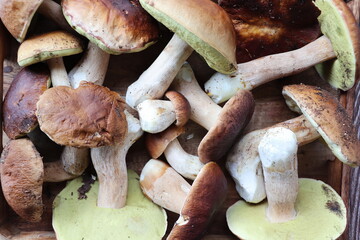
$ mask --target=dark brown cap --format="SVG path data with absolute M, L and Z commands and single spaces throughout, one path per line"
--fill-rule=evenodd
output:
M 191 107 L 189 102 L 181 93 L 174 91 L 169 91 L 165 93 L 165 96 L 170 100 L 174 107 L 176 115 L 176 121 L 175 125 L 180 127 L 185 125 L 189 119 L 190 117 L 191 111 Z
M 210 128 L 210 129 L 200 143 L 198 149 L 198 155 L 201 162 L 206 163 L 210 161 L 218 161 L 221 157 L 225 155 L 234 142 L 236 138 L 247 125 L 253 114 L 255 106 L 255 102 L 250 91 L 246 90 L 238 90 L 236 94 L 226 103 L 216 121 L 216 125 Z
M 304 115 L 315 128 L 323 138 L 333 153 L 338 159 L 346 164 L 353 166 L 360 166 L 360 143 L 357 137 L 355 128 L 350 117 L 337 99 L 328 92 L 318 87 L 299 84 L 301 85 L 291 85 L 283 87 L 283 94 L 288 104 L 293 105 L 294 103 L 297 105 Z
M 124 113 L 124 100 L 120 97 L 118 93 L 111 91 L 107 88 L 87 82 L 82 82 L 78 89 L 74 89 L 64 86 L 55 87 L 48 90 L 41 96 L 37 104 L 37 109 L 36 113 L 41 130 L 47 134 L 52 140 L 61 145 L 66 145 L 76 147 L 98 147 L 118 143 L 122 143 L 127 132 L 127 124 L 126 117 Z
M 43 163 L 40 155 L 31 141 L 27 139 L 19 139 L 15 140 L 10 140 L 3 150 L 1 157 L 1 183 L 3 192 L 6 200 L 15 212 L 24 219 L 31 222 L 37 222 L 41 220 L 41 216 L 43 212 L 42 194 L 43 176 Z
M 167 239 L 200 239 L 200 236 L 205 232 L 206 228 L 215 212 L 222 204 L 226 197 L 227 191 L 227 181 L 220 167 L 215 162 L 211 162 L 204 165 L 204 166 L 193 183 L 189 193 L 181 210 L 180 216 L 170 233 Z
M 36 104 L 41 94 L 43 94 L 50 85 L 50 73 L 46 66 L 41 64 L 40 64 L 29 67 L 23 68 L 14 78 L 4 99 L 3 108 L 3 117 L 4 123 L 3 127 L 4 131 L 11 140 L 25 135 L 34 129 L 38 125 L 35 113 L 36 109 Z

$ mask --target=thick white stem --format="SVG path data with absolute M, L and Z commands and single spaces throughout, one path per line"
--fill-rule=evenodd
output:
M 213 102 L 201 88 L 198 83 L 191 68 L 189 64 L 185 63 L 175 78 L 171 88 L 176 91 L 181 93 L 189 101 L 191 108 L 191 112 L 190 119 L 194 121 L 208 130 L 215 125 L 217 119 L 222 109 L 220 106 Z
M 85 81 L 94 83 L 99 85 L 103 84 L 106 74 L 110 58 L 110 54 L 106 53 L 95 44 L 91 42 L 89 42 L 87 50 L 84 54 L 82 58 L 72 70 L 70 71 L 69 75 L 71 86 L 76 89 L 80 84 L 81 81 Z
M 61 57 L 57 58 L 54 58 L 47 60 L 47 63 L 50 69 L 51 75 L 51 79 L 53 87 L 60 86 L 69 86 L 70 88 L 70 83 L 66 69 L 64 65 L 63 58 Z
M 189 179 L 194 180 L 204 165 L 199 159 L 199 157 L 190 154 L 185 151 L 184 150 L 181 145 L 179 141 L 176 139 L 171 142 L 168 145 L 164 152 L 167 161 L 174 170 L 184 177 Z
M 174 35 L 162 52 L 152 64 L 146 71 L 142 73 L 138 80 L 133 83 L 128 87 L 126 95 L 126 101 L 132 108 L 136 108 L 137 105 L 147 99 L 158 99 L 162 97 L 171 84 L 174 78 L 178 72 L 182 65 L 191 54 L 193 50 L 187 43 L 174 34 Z
M 238 69 L 234 74 L 226 75 L 219 73 L 214 74 L 205 84 L 205 90 L 215 103 L 220 103 L 226 101 L 234 95 L 238 89 L 244 89 L 251 90 L 270 81 L 301 72 L 317 64 L 336 57 L 330 41 L 327 37 L 323 36 L 299 49 L 283 53 L 266 56 L 249 62 L 238 64 Z
M 89 164 L 90 160 L 90 150 L 87 148 L 77 148 L 69 146 L 65 146 L 60 158 L 63 165 L 65 171 L 73 175 L 79 176 L 85 171 Z

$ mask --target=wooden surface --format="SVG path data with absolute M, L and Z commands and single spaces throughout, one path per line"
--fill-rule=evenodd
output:
M 348 228 L 341 239 L 360 239 L 359 227 L 360 209 L 360 191 L 359 187 L 360 175 L 359 169 L 351 169 L 342 165 L 331 153 L 322 141 L 318 141 L 299 148 L 299 176 L 320 179 L 330 184 L 342 195 L 348 206 Z M 351 113 L 355 102 L 354 114 L 356 123 L 360 124 L 359 102 L 353 100 L 360 94 L 358 90 L 355 96 L 355 91 L 345 94 L 333 90 L 325 82 L 320 79 L 313 68 L 290 78 L 275 80 L 252 91 L 256 101 L 255 114 L 245 132 L 269 126 L 297 115 L 290 111 L 285 104 L 281 93 L 282 85 L 301 82 L 307 84 L 318 85 L 329 90 L 334 94 L 341 97 L 342 102 Z M 153 61 L 163 48 L 171 36 L 169 32 L 163 30 L 163 36 L 159 42 L 144 52 L 111 57 L 107 76 L 104 85 L 124 96 L 128 85 L 135 80 Z M 6 221 L 0 226 L 0 232 L 5 236 L 15 235 L 23 232 L 44 231 L 36 234 L 46 236 L 41 239 L 54 239 L 51 224 L 51 204 L 53 199 L 65 184 L 45 184 L 43 197 L 46 207 L 43 219 L 40 223 L 34 224 L 28 223 L 22 220 L 8 208 Z M 236 239 L 231 233 L 226 225 L 225 214 L 228 207 L 240 199 L 235 189 L 233 180 L 224 169 L 229 185 L 229 191 L 224 203 L 216 215 L 204 238 L 210 240 L 218 239 L 222 240 L 229 239 Z M 19 70 L 16 61 L 16 51 L 18 44 L 8 36 L 6 49 L 8 50 L 4 64 L 4 93 L 6 91 L 13 78 Z M 131 148 L 127 157 L 128 167 L 140 173 L 143 166 L 150 158 L 144 147 L 143 137 Z M 189 123 L 185 134 L 181 136 L 180 140 L 185 150 L 191 153 L 196 153 L 196 147 L 206 131 L 194 123 Z M 195 52 L 189 60 L 201 85 L 210 77 L 212 72 Z M 49 143 L 39 146 L 44 157 L 44 161 L 54 160 L 60 153 L 61 149 Z M 73 62 L 77 61 L 79 56 L 64 58 L 69 70 Z M 177 218 L 176 214 L 168 213 L 169 223 L 169 230 Z M 357 7 L 358 1 L 350 3 Z M 224 168 L 224 160 L 220 165 Z M 48 147 L 52 148 L 51 155 Z M 5 136 L 4 141 L 7 141 Z

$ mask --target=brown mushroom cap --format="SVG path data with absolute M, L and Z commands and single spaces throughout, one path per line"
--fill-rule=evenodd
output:
M 80 39 L 67 32 L 63 31 L 56 31 L 38 35 L 28 39 L 21 44 L 18 50 L 18 64 L 21 66 L 26 66 L 43 61 L 54 58 L 72 55 L 82 52 L 83 50 L 82 44 Z
M 189 119 L 190 117 L 191 112 L 191 108 L 190 104 L 186 98 L 180 93 L 175 91 L 169 91 L 165 93 L 165 95 L 172 103 L 174 107 L 176 115 L 176 121 L 175 125 L 180 127 L 185 125 Z
M 31 21 L 35 13 L 43 1 L 44 0 L 0 0 L 0 17 L 2 21 L 8 30 L 17 41 L 22 42 L 24 39 Z
M 300 109 L 304 115 L 324 139 L 333 153 L 338 159 L 346 164 L 353 166 L 360 166 L 360 142 L 357 138 L 356 129 L 353 125 L 350 117 L 336 98 L 328 92 L 318 87 L 305 85 L 291 85 L 283 87 L 283 94 L 289 106 L 295 103 Z
M 272 54 L 294 50 L 301 47 L 314 40 L 321 34 L 317 19 L 319 11 L 314 5 L 311 0 L 299 1 L 284 1 L 262 0 L 219 0 L 219 5 L 224 8 L 229 15 L 235 27 L 237 44 L 236 57 L 238 63 L 246 62 L 260 57 Z
M 15 140 L 10 140 L 3 150 L 1 157 L 1 182 L 2 188 L 5 198 L 8 203 L 17 214 L 26 220 L 32 222 L 37 222 L 41 220 L 41 216 L 43 212 L 42 194 L 43 176 L 43 165 L 42 158 L 30 140 L 26 139 L 19 139 Z
M 201 162 L 205 163 L 211 161 L 218 161 L 227 151 L 233 144 L 235 139 L 246 126 L 250 120 L 253 114 L 255 106 L 255 102 L 252 95 L 250 91 L 246 90 L 239 90 L 224 106 L 216 122 L 217 124 L 211 128 L 202 140 L 199 145 L 198 150 L 198 155 Z
M 180 218 L 178 219 L 168 237 L 168 239 L 200 239 L 200 237 L 204 232 L 212 217 L 215 212 L 221 205 L 225 199 L 227 191 L 227 181 L 220 167 L 215 162 L 211 162 L 204 165 L 197 177 L 193 183 L 180 214 Z
M 47 134 L 52 140 L 61 145 L 66 145 L 76 147 L 98 147 L 118 143 L 122 143 L 127 132 L 127 124 L 126 117 L 124 113 L 124 102 L 118 93 L 109 90 L 108 88 L 86 82 L 82 82 L 78 89 L 74 89 L 65 86 L 61 86 L 49 89 L 41 96 L 37 104 L 37 109 L 36 113 L 41 130 Z
M 91 41 L 97 44 L 103 50 L 111 54 L 120 54 L 126 52 L 134 52 L 142 50 L 157 40 L 159 33 L 158 26 L 155 20 L 143 10 L 137 0 L 132 1 L 126 0 L 117 1 L 111 0 L 63 0 L 62 3 L 63 12 L 70 25 L 79 33 L 85 36 Z
M 156 159 L 160 157 L 165 150 L 169 144 L 171 142 L 186 131 L 184 127 L 178 127 L 174 125 L 172 125 L 164 131 L 156 134 L 147 134 L 145 139 L 145 143 L 148 151 L 150 155 L 153 159 Z
M 3 127 L 4 131 L 11 140 L 22 136 L 30 132 L 38 125 L 35 113 L 36 109 L 36 104 L 41 94 L 43 94 L 50 84 L 50 72 L 44 65 L 40 64 L 29 67 L 23 68 L 16 76 L 12 82 L 8 91 L 4 99 L 3 108 L 3 115 L 4 123 Z

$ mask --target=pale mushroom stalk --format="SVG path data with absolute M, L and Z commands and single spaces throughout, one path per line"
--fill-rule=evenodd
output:
M 125 110 L 126 117 L 128 124 L 128 131 L 123 143 L 111 146 L 107 146 L 91 149 L 91 158 L 99 180 L 99 192 L 97 206 L 105 208 L 121 208 L 125 206 L 127 193 L 127 178 L 126 155 L 129 149 L 132 145 L 142 134 L 142 132 L 139 121 Z
M 45 162 L 44 165 L 44 177 L 43 181 L 46 182 L 60 182 L 70 180 L 75 178 L 79 176 L 79 174 L 75 175 L 71 174 L 64 170 L 64 166 L 62 161 L 60 160 L 56 160 L 58 161 L 49 162 Z
M 193 49 L 175 33 L 164 49 L 148 69 L 142 73 L 138 79 L 128 87 L 126 94 L 126 101 L 131 107 L 135 108 L 142 102 L 148 99 L 158 99 L 162 97 L 171 84 L 174 78 L 183 64 L 193 51 Z
M 68 76 L 62 57 L 57 58 L 49 59 L 48 58 L 47 63 L 48 65 L 50 70 L 51 76 L 52 87 L 61 86 L 70 86 L 70 82 Z

